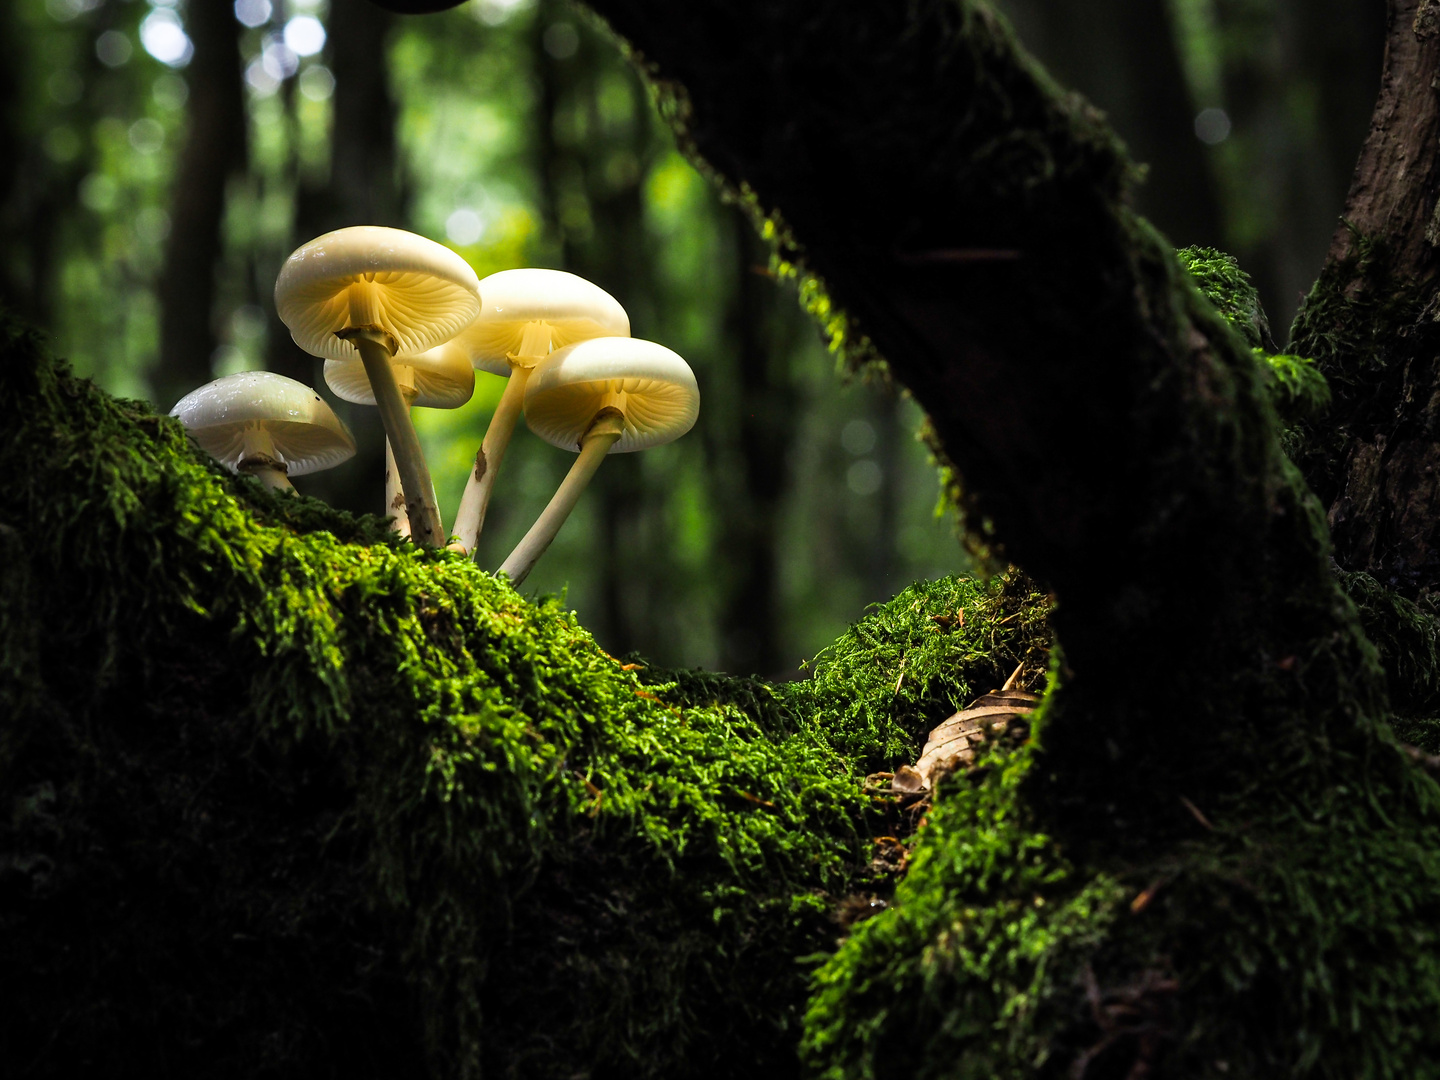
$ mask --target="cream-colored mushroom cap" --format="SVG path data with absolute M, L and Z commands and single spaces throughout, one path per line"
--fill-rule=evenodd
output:
M 474 367 L 508 376 L 512 359 L 519 353 L 527 325 L 544 321 L 550 329 L 551 348 L 556 350 L 581 341 L 604 336 L 629 336 L 629 318 L 620 303 L 606 291 L 581 277 L 559 270 L 527 268 L 502 271 L 489 275 L 479 283 L 483 306 L 475 321 L 455 338 L 455 346 L 466 349 Z
M 401 382 L 408 378 L 400 369 L 409 368 L 413 373 L 413 384 L 416 394 L 411 405 L 433 408 L 456 408 L 466 403 L 472 396 L 474 387 L 474 371 L 464 355 L 443 345 L 414 356 L 398 356 L 391 362 Z M 358 404 L 375 405 L 376 399 L 361 360 L 357 358 L 352 360 L 326 360 L 323 375 L 332 390 L 341 399 Z
M 608 452 L 620 453 L 640 450 L 674 440 L 690 430 L 699 415 L 699 391 L 691 368 L 678 354 L 657 343 L 625 337 L 607 337 L 588 340 L 554 352 L 533 370 L 525 393 L 524 410 L 527 425 L 542 438 L 558 447 L 578 451 L 581 439 L 600 410 L 611 406 L 624 415 L 624 432 Z
M 191 437 L 207 452 L 235 472 L 245 456 L 245 432 L 257 426 L 264 429 L 287 468 L 288 476 L 301 475 L 330 468 L 352 457 L 357 450 L 349 429 L 311 387 L 272 372 L 256 371 L 225 376 L 184 396 L 169 413 L 182 421 Z
M 336 336 L 338 331 L 365 326 L 379 327 L 394 337 L 398 354 L 418 354 L 449 340 L 472 321 L 480 309 L 479 283 L 473 270 L 458 254 L 433 241 L 405 231 L 375 226 L 357 226 L 330 232 L 300 247 L 287 259 L 275 284 L 277 311 L 299 346 L 311 354 L 337 360 L 358 357 L 352 343 Z

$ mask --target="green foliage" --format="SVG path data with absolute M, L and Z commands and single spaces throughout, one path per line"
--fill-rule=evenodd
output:
M 0 1049 L 49 1073 L 99 1058 L 202 1071 L 381 1074 L 412 1071 L 421 1045 L 441 1073 L 569 1077 L 578 1066 L 636 1076 L 706 1076 L 763 1067 L 792 1070 L 806 975 L 795 959 L 827 949 L 831 906 L 868 872 L 868 831 L 879 818 L 860 781 L 874 761 L 909 760 L 928 721 L 997 679 L 991 647 L 1020 657 L 1038 648 L 1041 601 L 1014 584 L 946 581 L 915 587 L 870 615 L 820 660 L 815 679 L 794 685 L 634 667 L 611 658 L 554 598 L 531 602 L 462 558 L 400 543 L 379 523 L 228 475 L 188 445 L 179 424 L 105 395 L 46 359 L 36 339 L 7 322 L 0 340 L 0 459 L 16 480 L 0 515 L 4 600 L 0 607 L 0 783 L 17 798 L 4 832 L 3 967 L 32 973 L 24 1004 L 0 1023 Z

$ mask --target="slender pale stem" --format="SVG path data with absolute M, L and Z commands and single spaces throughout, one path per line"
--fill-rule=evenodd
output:
M 241 473 L 254 477 L 269 489 L 280 491 L 291 491 L 295 490 L 287 475 L 284 465 L 272 459 L 246 459 L 237 467 Z
M 242 447 L 242 456 L 236 467 L 238 472 L 255 478 L 271 490 L 290 491 L 296 490 L 288 479 L 286 464 L 281 460 L 275 447 L 271 433 L 262 423 L 252 423 L 241 433 Z
M 392 517 L 392 530 L 402 536 L 408 537 L 411 531 L 402 488 L 391 444 L 387 436 L 385 444 L 386 455 L 385 476 L 385 515 Z
M 385 445 L 386 455 L 385 488 L 385 515 L 392 517 L 392 530 L 403 537 L 411 536 L 411 529 L 398 469 L 395 463 L 393 448 L 387 436 Z M 405 404 L 407 415 L 413 416 L 412 409 L 416 393 L 414 382 L 414 368 L 407 365 L 391 365 L 396 377 L 397 387 Z
M 499 572 L 507 574 L 515 588 L 521 584 L 554 539 L 604 458 L 623 432 L 623 416 L 618 410 L 607 408 L 599 413 L 582 439 L 579 456 L 548 505 L 525 536 L 506 559 Z
M 522 411 L 524 392 L 531 370 L 527 367 L 513 367 L 506 387 L 491 419 L 466 485 L 454 523 L 454 531 L 458 542 L 467 553 L 474 553 L 483 528 L 491 493 L 508 445 Z
M 404 399 L 398 386 L 391 364 L 391 352 L 383 334 L 360 329 L 351 333 L 349 338 L 356 347 L 363 362 L 390 445 L 405 498 L 405 506 L 413 537 L 422 547 L 439 547 L 444 539 L 430 475 Z

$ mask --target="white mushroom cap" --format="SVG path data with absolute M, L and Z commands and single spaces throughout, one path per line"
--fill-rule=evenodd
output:
M 474 387 L 474 371 L 464 355 L 443 345 L 414 356 L 398 356 L 391 361 L 398 381 L 407 386 L 412 378 L 416 395 L 410 403 L 416 406 L 434 408 L 457 408 L 470 400 Z M 342 399 L 357 404 L 376 405 L 376 398 L 365 371 L 363 362 L 358 358 L 326 361 L 323 369 L 326 382 L 335 394 Z
M 185 395 L 171 410 L 201 447 L 234 472 L 245 457 L 245 433 L 258 427 L 268 434 L 289 475 L 301 475 L 330 468 L 354 456 L 356 449 L 351 433 L 326 402 L 308 386 L 270 371 L 242 372 L 221 378 Z
M 506 376 L 521 347 L 527 325 L 543 321 L 550 329 L 550 348 L 557 350 L 574 343 L 603 336 L 629 336 L 630 330 L 627 314 L 617 300 L 606 291 L 583 278 L 564 271 L 530 268 L 506 270 L 491 274 L 480 283 L 482 307 L 475 321 L 455 338 L 454 346 L 465 349 L 474 367 Z M 520 358 L 528 366 L 534 359 Z
M 405 231 L 375 226 L 357 226 L 330 232 L 300 247 L 287 259 L 276 282 L 275 297 L 278 312 L 298 345 L 309 353 L 331 359 L 352 359 L 358 356 L 353 344 L 336 336 L 337 331 L 374 325 L 394 336 L 398 354 L 418 354 L 448 340 L 470 323 L 480 309 L 479 283 L 473 270 L 458 254 L 433 241 Z
M 526 389 L 524 409 L 527 424 L 538 436 L 559 447 L 576 451 L 599 410 L 610 406 L 624 415 L 624 431 L 609 453 L 631 452 L 672 441 L 691 430 L 699 414 L 699 390 L 691 368 L 678 354 L 656 343 L 625 337 L 604 337 L 584 341 L 552 353 L 533 370 Z

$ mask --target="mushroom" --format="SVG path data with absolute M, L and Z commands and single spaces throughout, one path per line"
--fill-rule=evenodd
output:
M 407 417 L 411 407 L 457 408 L 465 404 L 473 394 L 474 370 L 464 356 L 443 345 L 412 357 L 396 356 L 391 365 Z M 362 405 L 376 405 L 376 396 L 363 364 L 359 359 L 327 360 L 324 367 L 325 378 L 332 391 L 343 400 Z M 395 517 L 394 528 L 403 535 L 410 535 L 409 519 L 391 442 L 386 438 L 386 513 Z
M 452 341 L 451 348 L 464 349 L 475 367 L 510 377 L 487 430 L 456 514 L 453 530 L 462 549 L 473 554 L 483 525 L 494 482 L 521 411 L 531 370 L 552 351 L 592 338 L 629 335 L 629 320 L 622 306 L 606 291 L 575 274 L 549 269 L 512 269 L 493 274 L 481 281 L 482 309 L 475 321 Z
M 276 308 L 299 347 L 329 360 L 353 360 L 358 356 L 372 388 L 404 492 L 408 518 L 421 545 L 437 547 L 444 540 L 432 482 L 391 365 L 397 356 L 414 357 L 447 341 L 471 322 L 480 309 L 479 282 L 463 258 L 439 244 L 403 230 L 358 225 L 326 234 L 298 248 L 285 263 L 275 285 Z
M 636 451 L 675 440 L 694 426 L 699 410 L 699 392 L 692 370 L 678 354 L 656 343 L 623 337 L 596 338 L 557 351 L 533 370 L 524 399 L 525 420 L 532 431 L 555 446 L 578 451 L 580 455 L 546 508 L 500 568 L 518 587 L 553 540 L 606 454 Z
M 322 471 L 349 459 L 356 453 L 355 441 L 345 425 L 311 387 L 273 372 L 243 372 L 220 378 L 187 394 L 170 410 L 200 447 L 232 471 L 255 477 L 272 490 L 294 490 L 287 476 Z

